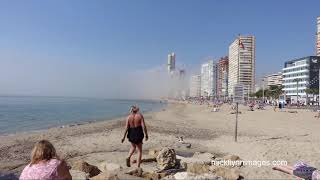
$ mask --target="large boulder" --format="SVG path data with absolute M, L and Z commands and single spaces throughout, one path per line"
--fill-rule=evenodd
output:
M 86 173 L 89 174 L 89 177 L 93 177 L 98 175 L 101 171 L 97 166 L 91 165 L 86 162 L 82 160 L 80 160 L 73 163 L 72 169 L 75 170 L 81 171 Z
M 110 171 L 108 172 L 121 171 L 123 168 L 118 164 L 105 162 L 101 162 L 103 163 L 100 163 L 99 168 L 101 171 Z
M 163 170 L 168 169 L 174 168 L 176 165 L 176 154 L 174 149 L 167 148 L 163 148 L 159 153 L 156 159 L 157 159 L 157 163 L 159 168 Z
M 219 176 L 221 176 L 227 179 L 234 180 L 236 180 L 241 179 L 242 175 L 241 177 L 240 172 L 238 169 L 230 168 L 228 168 L 216 166 L 211 166 L 210 169 L 211 172 Z
M 200 163 L 188 163 L 187 166 L 186 170 L 188 171 L 186 172 L 197 174 L 209 173 L 210 171 L 210 166 L 206 164 Z
M 87 180 L 88 178 L 86 173 L 81 171 L 75 170 L 70 170 L 70 173 L 73 179 L 80 180 Z

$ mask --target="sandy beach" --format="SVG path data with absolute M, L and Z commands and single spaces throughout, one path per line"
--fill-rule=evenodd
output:
M 238 137 L 238 142 L 234 142 L 234 135 L 235 117 L 229 105 L 223 105 L 219 112 L 211 112 L 211 109 L 204 105 L 199 105 L 176 103 L 171 103 L 162 111 L 145 114 L 145 118 L 149 133 L 149 140 L 144 143 L 144 154 L 148 154 L 148 149 L 158 149 L 164 147 L 175 147 L 178 140 L 176 136 L 183 136 L 185 141 L 193 145 L 188 150 L 176 148 L 177 154 L 200 152 L 208 152 L 214 154 L 217 158 L 228 154 L 237 155 L 243 160 L 250 161 L 287 161 L 290 166 L 298 161 L 303 161 L 315 167 L 320 167 L 318 159 L 320 155 L 320 120 L 314 117 L 315 113 L 308 110 L 294 110 L 298 113 L 289 113 L 287 109 L 274 112 L 271 106 L 264 110 L 248 111 L 248 107 L 240 106 Z M 53 143 L 57 150 L 59 155 L 70 163 L 82 159 L 93 165 L 106 161 L 119 164 L 125 168 L 125 158 L 128 154 L 129 146 L 128 141 L 120 142 L 123 135 L 124 117 L 112 120 L 62 128 L 55 128 L 39 131 L 0 136 L 0 173 L 11 173 L 18 178 L 24 166 L 28 163 L 31 150 L 36 141 L 43 139 L 47 139 Z M 272 166 L 243 166 L 238 168 L 245 179 L 294 179 L 294 177 L 272 170 Z

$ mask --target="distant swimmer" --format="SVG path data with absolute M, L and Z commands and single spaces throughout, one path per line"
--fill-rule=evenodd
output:
M 126 163 L 128 167 L 130 167 L 131 159 L 132 156 L 136 149 L 137 148 L 138 149 L 138 153 L 137 166 L 140 167 L 142 155 L 142 147 L 144 137 L 146 142 L 148 139 L 148 134 L 143 115 L 139 112 L 139 108 L 136 106 L 131 106 L 130 114 L 127 118 L 125 132 L 123 137 L 121 141 L 123 143 L 125 139 L 126 135 L 131 145 L 129 155 L 126 159 Z

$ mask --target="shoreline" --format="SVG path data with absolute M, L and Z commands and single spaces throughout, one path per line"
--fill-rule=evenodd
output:
M 81 126 L 94 123 L 103 123 L 117 121 L 121 119 L 125 119 L 125 116 L 120 116 L 115 118 L 109 119 L 99 120 L 83 121 L 83 122 L 67 124 L 59 126 L 55 126 L 41 129 L 30 130 L 19 132 L 12 133 L 0 134 L 0 138 L 3 137 L 14 136 L 18 136 L 27 134 L 44 133 L 51 130 L 54 130 L 68 128 Z
M 238 138 L 238 143 L 234 142 L 234 129 L 235 115 L 231 113 L 231 106 L 224 104 L 218 112 L 213 112 L 205 105 L 198 105 L 169 102 L 164 110 L 144 114 L 149 134 L 149 140 L 143 143 L 143 157 L 148 156 L 148 150 L 166 147 L 171 147 L 175 149 L 178 155 L 186 155 L 198 152 L 208 152 L 213 154 L 218 158 L 229 154 L 238 156 L 243 160 L 255 160 L 262 161 L 285 160 L 290 165 L 300 160 L 305 162 L 315 167 L 320 167 L 320 163 L 316 160 L 320 157 L 319 147 L 320 149 L 320 126 L 319 119 L 314 118 L 314 113 L 306 110 L 299 110 L 295 113 L 289 113 L 290 110 L 274 112 L 272 107 L 268 107 L 264 110 L 248 111 L 248 107 L 240 106 Z M 13 173 L 18 176 L 24 166 L 28 163 L 31 150 L 35 142 L 41 139 L 47 139 L 53 143 L 61 157 L 66 159 L 71 164 L 78 160 L 84 160 L 91 164 L 97 165 L 105 161 L 118 164 L 125 168 L 124 160 L 129 150 L 129 144 L 127 140 L 123 145 L 120 141 L 123 134 L 125 123 L 123 118 L 116 119 L 63 128 L 54 128 L 41 132 L 20 134 L 9 136 L 0 136 L 0 172 Z M 273 171 L 271 166 L 262 167 L 246 166 L 239 169 L 243 177 L 250 179 L 286 179 L 294 177 Z M 190 143 L 192 148 L 187 149 L 177 146 L 179 136 L 184 137 L 185 142 Z M 144 163 L 141 168 L 147 168 Z
M 22 171 L 21 167 L 27 164 L 25 163 L 14 163 L 16 162 L 11 163 L 11 158 L 5 158 L 7 150 L 13 147 L 13 152 L 12 156 L 17 157 L 21 156 L 21 161 L 27 162 L 29 158 L 31 151 L 33 147 L 36 142 L 42 139 L 48 139 L 53 142 L 60 141 L 60 134 L 64 134 L 65 137 L 73 137 L 89 135 L 95 134 L 97 132 L 106 132 L 114 130 L 118 131 L 125 127 L 126 115 L 122 115 L 114 118 L 101 120 L 94 120 L 72 124 L 64 125 L 63 129 L 61 126 L 48 128 L 37 130 L 33 130 L 14 133 L 6 134 L 0 134 L 0 141 L 2 142 L 0 145 L 0 173 L 11 173 L 18 174 Z M 168 107 L 170 103 L 165 103 L 164 106 L 153 110 L 147 111 L 143 114 L 145 118 L 151 117 L 153 113 L 158 113 L 162 111 Z M 60 152 L 59 154 L 61 158 L 66 159 L 72 158 L 75 156 L 67 152 L 67 153 Z M 58 153 L 60 151 L 57 149 Z M 6 162 L 1 162 L 4 160 Z M 28 150 L 28 152 L 25 151 Z
M 124 112 L 123 115 L 120 115 L 109 118 L 105 118 L 93 119 L 75 122 L 63 124 L 62 125 L 49 127 L 37 129 L 29 130 L 24 130 L 20 132 L 14 132 L 4 133 L 0 133 L 0 138 L 3 137 L 8 136 L 12 136 L 29 133 L 43 132 L 52 129 L 66 128 L 71 127 L 84 125 L 93 123 L 104 122 L 113 121 L 121 119 L 126 119 L 126 116 Z M 144 111 L 143 114 L 150 114 L 154 112 L 163 111 L 161 110 L 167 107 L 169 103 L 167 102 L 161 104 L 165 104 L 161 107 L 159 107 L 148 111 Z M 151 100 L 149 101 L 153 101 L 155 100 Z M 142 99 L 141 101 L 143 101 Z

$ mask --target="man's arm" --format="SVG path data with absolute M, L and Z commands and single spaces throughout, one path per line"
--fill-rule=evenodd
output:
M 147 142 L 148 138 L 148 134 L 146 125 L 144 119 L 143 115 L 141 113 L 142 121 L 141 125 L 142 125 L 145 136 L 145 139 Z
M 276 166 L 271 169 L 276 170 L 277 170 L 284 173 L 294 175 L 293 172 L 294 168 L 291 166 Z
M 126 125 L 124 135 L 121 141 L 123 143 L 127 134 L 129 126 L 128 127 L 128 122 L 129 118 L 127 118 L 126 123 Z

